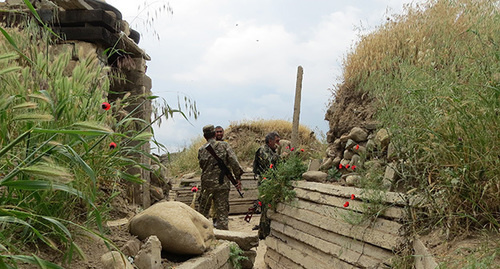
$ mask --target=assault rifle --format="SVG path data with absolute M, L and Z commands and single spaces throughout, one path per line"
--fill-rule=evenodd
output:
M 249 208 L 247 213 L 244 219 L 245 221 L 249 223 L 254 213 L 257 213 L 257 210 L 259 206 L 259 200 L 255 200 L 257 201 L 254 201 L 253 206 Z
M 217 155 L 214 150 L 210 143 L 205 144 L 205 148 L 216 160 L 218 165 L 221 170 L 221 173 L 219 177 L 219 184 L 222 184 L 224 176 L 227 176 L 231 182 L 236 188 L 236 189 L 241 197 L 243 198 L 243 194 L 241 192 L 238 187 L 238 183 L 235 179 L 232 173 L 229 169 L 225 164 L 223 160 L 218 156 Z

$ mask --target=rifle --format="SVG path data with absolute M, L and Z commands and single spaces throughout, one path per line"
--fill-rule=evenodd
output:
M 253 206 L 249 208 L 247 213 L 244 219 L 245 221 L 249 223 L 254 213 L 256 213 L 256 212 L 258 208 L 259 204 L 258 205 L 259 201 L 257 199 L 255 202 L 254 200 Z
M 221 170 L 221 173 L 219 177 L 219 184 L 223 184 L 223 176 L 227 176 L 231 182 L 236 188 L 236 189 L 241 197 L 243 198 L 243 194 L 241 192 L 238 188 L 238 184 L 233 175 L 229 169 L 225 164 L 221 158 L 216 154 L 210 143 L 205 144 L 205 148 L 216 160 L 218 165 Z

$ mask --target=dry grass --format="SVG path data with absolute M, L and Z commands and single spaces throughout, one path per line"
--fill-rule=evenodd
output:
M 392 141 L 401 159 L 405 161 L 398 172 L 408 189 L 418 189 L 429 196 L 431 209 L 430 222 L 443 225 L 454 232 L 476 228 L 500 228 L 499 204 L 500 180 L 500 119 L 499 115 L 500 97 L 500 2 L 489 0 L 435 0 L 423 5 L 407 9 L 405 14 L 394 16 L 372 33 L 363 37 L 345 59 L 343 76 L 345 83 L 338 88 L 368 92 L 377 100 L 378 111 L 376 117 L 393 135 Z
M 287 140 L 291 140 L 292 127 L 292 123 L 284 120 L 248 120 L 240 122 L 232 122 L 229 127 L 225 128 L 225 134 L 224 139 L 231 145 L 243 167 L 251 167 L 255 152 L 264 142 L 265 135 L 270 132 L 275 131 L 279 134 L 282 140 Z M 197 156 L 198 148 L 206 142 L 201 137 L 194 140 L 190 146 L 176 156 L 170 164 L 170 174 L 175 176 L 190 172 L 195 172 L 200 173 L 197 160 Z M 315 134 L 308 128 L 301 125 L 299 128 L 299 145 L 296 149 L 304 149 L 304 159 L 313 159 L 311 158 L 321 159 L 326 149 L 326 145 L 317 140 Z

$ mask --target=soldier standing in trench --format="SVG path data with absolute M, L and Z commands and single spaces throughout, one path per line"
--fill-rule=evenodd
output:
M 213 201 L 215 213 L 213 220 L 215 229 L 228 230 L 229 198 L 230 182 L 226 175 L 222 178 L 222 182 L 219 181 L 222 172 L 215 158 L 207 150 L 204 145 L 198 150 L 198 159 L 201 170 L 202 168 L 201 183 L 201 194 L 199 201 L 198 211 L 207 218 L 209 218 L 209 212 Z M 234 152 L 227 142 L 221 141 L 216 141 L 215 136 L 215 129 L 213 125 L 208 125 L 202 128 L 204 137 L 214 150 L 218 158 L 222 159 L 226 166 L 233 172 L 238 184 L 237 188 L 241 188 L 240 178 L 244 171 L 238 161 Z
M 263 145 L 256 151 L 253 166 L 253 173 L 259 177 L 258 182 L 259 186 L 262 180 L 263 180 L 262 175 L 270 168 L 271 164 L 274 166 L 280 161 L 280 156 L 276 150 L 279 145 L 280 141 L 280 135 L 276 132 L 270 132 L 265 137 L 265 144 Z M 259 225 L 258 229 L 258 233 L 259 239 L 264 239 L 269 235 L 270 231 L 270 220 L 267 216 L 267 206 L 263 205 L 261 209 L 261 213 Z

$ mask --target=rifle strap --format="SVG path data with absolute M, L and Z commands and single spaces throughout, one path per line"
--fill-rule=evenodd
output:
M 216 161 L 221 171 L 219 175 L 219 185 L 222 185 L 224 182 L 224 178 L 225 174 L 223 168 L 219 166 L 219 162 L 217 160 L 219 159 L 215 152 L 210 151 L 207 149 L 206 149 L 212 156 Z

